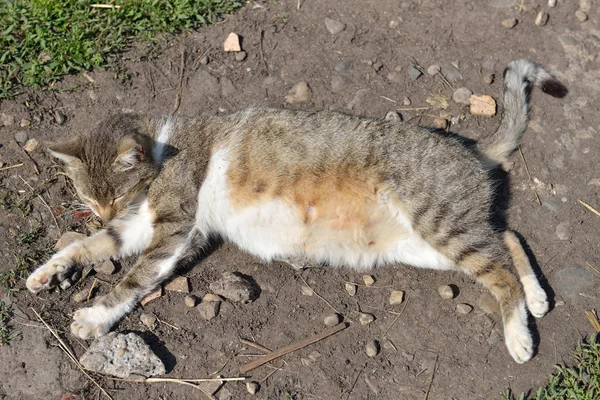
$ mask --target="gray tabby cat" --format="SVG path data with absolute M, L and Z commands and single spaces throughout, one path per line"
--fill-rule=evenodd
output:
M 116 322 L 136 307 L 137 302 L 170 276 L 180 262 L 203 250 L 212 235 L 220 235 L 267 262 L 275 259 L 304 257 L 313 261 L 365 271 L 376 266 L 399 263 L 442 270 L 461 270 L 477 279 L 491 291 L 500 304 L 507 347 L 512 357 L 520 364 L 532 358 L 533 340 L 528 328 L 526 306 L 535 317 L 541 317 L 549 310 L 546 294 L 540 286 L 521 245 L 513 232 L 496 230 L 490 220 L 493 185 L 488 175 L 516 149 L 528 122 L 528 97 L 532 84 L 555 97 L 564 97 L 568 90 L 539 65 L 521 59 L 510 63 L 505 73 L 504 112 L 499 129 L 477 149 L 467 149 L 459 140 L 422 128 L 397 125 L 384 121 L 328 112 L 307 112 L 252 108 L 226 116 L 166 119 L 149 116 L 122 115 L 103 122 L 88 136 L 78 136 L 49 148 L 51 154 L 62 161 L 81 198 L 109 227 L 60 251 L 28 277 L 27 286 L 34 293 L 69 278 L 77 266 L 139 254 L 138 262 L 109 294 L 99 299 L 94 306 L 77 310 L 70 328 L 73 334 L 83 339 L 106 334 Z

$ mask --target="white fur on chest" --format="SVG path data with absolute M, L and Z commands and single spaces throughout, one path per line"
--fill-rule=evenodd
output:
M 419 267 L 442 269 L 449 269 L 453 267 L 453 263 L 437 251 L 413 231 L 405 214 L 400 210 L 391 208 L 384 198 L 378 206 L 389 210 L 390 223 L 395 225 L 398 229 L 392 233 L 384 248 L 373 249 L 366 247 L 359 234 L 337 231 L 306 223 L 302 215 L 290 205 L 277 198 L 259 204 L 237 209 L 232 207 L 227 181 L 227 173 L 229 164 L 229 150 L 218 150 L 211 158 L 207 175 L 199 193 L 198 209 L 196 215 L 196 227 L 206 233 L 215 233 L 235 243 L 241 248 L 267 261 L 280 258 L 299 256 L 306 256 L 316 262 L 328 263 L 335 266 L 346 266 L 362 270 L 385 264 L 403 263 Z

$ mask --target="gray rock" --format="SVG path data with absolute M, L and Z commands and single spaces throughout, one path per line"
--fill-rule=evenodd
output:
M 556 214 L 558 214 L 560 207 L 555 203 L 551 201 L 547 200 L 542 200 L 541 202 L 543 207 L 544 207 L 553 212 Z
M 330 33 L 330 34 L 334 35 L 338 34 L 344 30 L 346 26 L 347 25 L 339 21 L 329 18 L 325 18 L 325 24 L 327 29 Z
M 540 11 L 537 15 L 535 21 L 535 25 L 539 26 L 543 26 L 547 23 L 549 18 L 549 14 L 548 13 L 544 11 Z
M 260 293 L 260 287 L 255 283 L 238 272 L 230 273 L 232 272 L 225 272 L 219 280 L 210 284 L 209 287 L 211 291 L 229 300 L 236 302 L 241 302 L 245 303 L 253 301 L 259 297 Z
M 116 272 L 116 268 L 114 264 L 111 260 L 107 260 L 99 264 L 94 266 L 94 270 L 98 273 L 104 275 L 111 275 L 115 273 Z
M 432 76 L 437 74 L 441 71 L 441 67 L 438 65 L 434 65 L 436 64 L 429 66 L 427 69 L 427 73 Z
M 411 99 L 408 97 L 404 97 L 403 100 L 403 105 L 408 106 L 410 106 L 412 103 Z
M 140 321 L 146 326 L 150 329 L 152 330 L 156 327 L 157 317 L 152 313 L 142 313 L 140 316 Z
M 209 321 L 216 317 L 219 313 L 220 309 L 220 302 L 212 301 L 204 301 L 196 307 L 201 316 L 206 320 Z
M 378 61 L 374 63 L 372 67 L 373 67 L 373 68 L 376 72 L 380 70 L 383 66 L 382 62 L 380 61 Z
M 510 18 L 503 20 L 501 23 L 502 26 L 508 29 L 510 29 L 517 25 L 518 21 L 516 18 Z
M 463 79 L 462 75 L 458 69 L 456 67 L 449 63 L 444 63 L 441 68 L 441 72 L 448 81 L 454 84 Z
M 408 69 L 408 71 L 410 78 L 414 81 L 421 77 L 422 73 L 421 71 L 414 66 L 412 65 L 410 65 Z
M 385 119 L 387 121 L 389 121 L 395 123 L 400 123 L 402 122 L 402 118 L 400 114 L 398 112 L 394 111 L 390 111 L 386 114 Z
M 361 105 L 367 96 L 370 91 L 369 89 L 361 89 L 356 92 L 356 93 L 353 99 L 347 106 L 347 108 L 351 110 Z
M 324 318 L 324 324 L 331 327 L 337 325 L 341 322 L 341 318 L 339 314 L 335 313 L 328 315 Z
M 568 241 L 571 237 L 571 226 L 569 222 L 568 221 L 564 221 L 564 222 L 559 223 L 557 227 L 556 228 L 556 234 L 559 239 L 563 241 Z
M 597 294 L 597 289 L 595 285 L 595 281 L 593 273 L 589 269 L 580 267 L 569 267 L 559 271 L 553 281 L 553 287 L 559 297 L 566 297 L 572 300 L 576 300 L 580 298 L 579 293 L 583 293 L 589 290 Z
M 235 54 L 235 60 L 239 62 L 241 62 L 245 60 L 247 56 L 247 53 L 244 51 L 240 51 Z
M 10 126 L 14 125 L 15 121 L 15 117 L 12 115 L 10 115 L 3 113 L 1 114 L 0 115 L 0 123 L 4 126 Z
M 22 131 L 15 133 L 15 138 L 16 142 L 20 144 L 24 144 L 28 139 L 29 138 L 27 132 Z
M 482 79 L 484 83 L 488 84 L 492 84 L 493 83 L 495 78 L 495 74 L 491 73 L 488 73 L 484 75 Z
M 472 95 L 472 91 L 465 87 L 461 87 L 454 92 L 452 97 L 454 102 L 459 103 L 466 104 L 470 104 L 470 96 Z
M 260 388 L 260 384 L 258 382 L 252 381 L 250 381 L 246 383 L 246 389 L 248 392 L 249 393 L 253 395 L 257 393 Z
M 133 374 L 148 377 L 165 374 L 166 371 L 163 363 L 152 351 L 142 338 L 133 333 L 124 334 L 112 332 L 95 340 L 81 358 L 80 362 L 86 369 L 97 372 L 122 378 L 126 378 Z
M 27 127 L 29 127 L 31 125 L 31 121 L 26 119 L 22 119 L 20 123 L 20 126 L 24 128 Z
M 365 351 L 368 357 L 374 357 L 379 353 L 380 349 L 380 345 L 378 341 L 376 340 L 372 340 L 367 343 L 365 347 Z
M 209 64 L 210 61 L 208 56 L 205 56 L 200 59 L 200 64 L 205 65 Z
M 470 305 L 465 303 L 460 303 L 462 304 L 458 304 L 456 307 L 457 312 L 461 314 L 469 314 L 473 309 L 474 308 Z
M 343 60 L 337 64 L 336 63 L 335 70 L 338 72 L 343 72 L 347 70 L 351 67 L 352 63 L 353 62 L 349 59 L 344 59 L 346 60 Z
M 54 114 L 55 122 L 59 125 L 65 124 L 64 123 L 66 119 L 65 115 L 60 111 L 56 110 Z
M 575 13 L 575 17 L 581 22 L 583 22 L 587 21 L 588 18 L 587 13 L 581 10 L 577 10 Z

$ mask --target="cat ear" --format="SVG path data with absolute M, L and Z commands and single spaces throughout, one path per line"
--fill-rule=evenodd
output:
M 113 163 L 114 166 L 117 171 L 125 171 L 133 168 L 141 162 L 144 158 L 144 147 L 132 137 L 126 137 L 119 140 L 117 146 L 118 155 Z
M 51 144 L 47 146 L 48 151 L 52 156 L 57 158 L 67 164 L 72 164 L 75 162 L 81 162 L 81 160 L 83 149 L 83 140 L 78 136 L 76 136 L 64 142 Z

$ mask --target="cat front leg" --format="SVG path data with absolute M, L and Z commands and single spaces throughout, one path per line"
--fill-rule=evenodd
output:
M 98 299 L 94 306 L 80 309 L 74 313 L 71 330 L 74 335 L 84 339 L 101 336 L 109 332 L 113 325 L 135 308 L 139 301 L 170 276 L 180 262 L 194 254 L 194 250 L 203 247 L 206 242 L 206 236 L 190 230 L 168 224 L 162 224 L 156 227 L 155 234 L 151 244 L 141 255 L 134 266 L 117 286 L 105 296 Z

